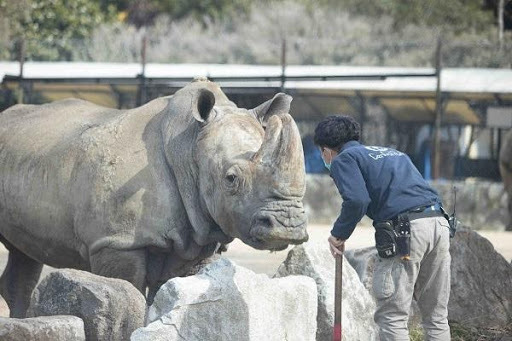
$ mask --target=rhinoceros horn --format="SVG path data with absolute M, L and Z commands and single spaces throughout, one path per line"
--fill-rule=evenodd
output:
M 300 134 L 294 121 L 290 115 L 287 114 L 278 116 L 282 122 L 282 126 L 280 142 L 275 160 L 276 167 L 282 172 L 286 173 L 293 172 L 295 178 L 304 165 L 304 158 Z
M 266 130 L 263 142 L 260 148 L 253 157 L 253 161 L 258 163 L 262 163 L 266 165 L 271 165 L 275 160 L 273 159 L 279 156 L 277 154 L 278 150 L 278 146 L 281 140 L 282 122 L 281 118 L 278 116 L 272 116 L 269 120 L 268 126 Z
M 271 111 L 267 111 L 268 121 L 263 142 L 260 148 L 253 157 L 253 161 L 272 168 L 272 177 L 275 181 L 277 189 L 283 194 L 290 195 L 303 195 L 304 185 L 305 180 L 304 175 L 304 159 L 300 135 L 297 127 L 293 119 L 288 113 L 283 111 L 285 106 L 289 109 L 290 97 L 279 93 L 277 98 L 282 98 L 280 105 L 270 105 L 270 109 L 278 110 L 278 115 Z M 286 106 L 282 101 L 287 101 Z

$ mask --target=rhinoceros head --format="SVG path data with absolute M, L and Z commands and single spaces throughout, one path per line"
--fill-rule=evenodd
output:
M 250 110 L 238 108 L 234 105 L 216 104 L 214 93 L 202 88 L 198 94 L 194 117 L 200 126 L 195 147 L 194 157 L 198 167 L 199 190 L 209 213 L 225 234 L 241 239 L 245 243 L 257 249 L 281 250 L 292 244 L 299 244 L 308 240 L 306 229 L 307 221 L 302 201 L 305 191 L 305 172 L 302 146 L 298 128 L 289 113 L 291 97 L 281 93 L 254 109 Z

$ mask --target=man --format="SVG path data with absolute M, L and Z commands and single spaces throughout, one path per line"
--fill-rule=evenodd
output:
M 450 331 L 447 319 L 447 308 L 450 286 L 449 226 L 441 211 L 441 203 L 437 194 L 422 177 L 406 154 L 390 148 L 365 146 L 360 143 L 360 126 L 354 119 L 348 116 L 329 116 L 316 126 L 314 140 L 316 145 L 320 147 L 323 160 L 343 199 L 342 208 L 328 239 L 331 253 L 336 257 L 341 255 L 345 243 L 362 217 L 366 214 L 374 221 L 376 244 L 379 255 L 373 278 L 373 290 L 377 305 L 374 318 L 378 326 L 381 340 L 409 340 L 407 322 L 413 294 L 417 301 L 421 312 L 427 340 L 450 340 Z

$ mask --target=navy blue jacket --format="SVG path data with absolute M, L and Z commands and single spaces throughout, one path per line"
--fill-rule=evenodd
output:
M 390 148 L 371 146 L 365 146 L 356 141 L 349 141 L 342 148 L 339 154 L 332 160 L 330 173 L 343 199 L 341 212 L 330 234 L 344 240 L 349 238 L 357 224 L 366 213 L 374 222 L 391 219 L 399 214 L 420 206 L 441 203 L 437 194 L 423 178 L 406 154 Z

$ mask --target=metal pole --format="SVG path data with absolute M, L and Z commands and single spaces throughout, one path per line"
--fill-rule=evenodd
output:
M 141 53 L 142 65 L 142 74 L 143 78 L 145 76 L 146 60 L 147 40 L 147 35 L 145 31 L 142 40 L 142 49 Z
M 24 38 L 20 38 L 19 55 L 19 63 L 20 67 L 19 78 L 17 100 L 18 104 L 23 104 L 24 98 L 24 81 L 23 83 L 24 74 L 25 50 L 25 42 Z
M 502 129 L 500 128 L 498 128 L 497 133 L 498 133 L 497 144 L 497 155 L 496 153 L 498 160 L 500 154 L 502 143 Z
M 434 143 L 434 156 L 433 175 L 433 179 L 439 178 L 440 174 L 440 166 L 441 154 L 440 156 L 441 132 L 442 115 L 443 107 L 442 103 L 441 80 L 441 51 L 442 45 L 441 38 L 438 38 L 436 50 L 436 95 L 435 118 Z
M 364 144 L 364 130 L 367 117 L 366 102 L 365 97 L 361 95 L 361 93 L 360 92 L 356 92 L 359 101 L 360 119 L 360 138 L 363 142 Z
M 143 38 L 142 36 L 141 57 L 141 70 L 139 88 L 137 99 L 137 106 L 139 106 L 145 103 L 146 98 L 145 79 L 146 58 L 147 38 L 146 31 L 144 28 Z
M 285 74 L 286 66 L 286 39 L 284 38 L 282 39 L 281 50 L 281 91 L 284 92 L 286 78 Z
M 501 51 L 503 47 L 504 29 L 504 9 L 505 1 L 503 0 L 499 0 L 498 7 L 498 33 L 499 47 L 500 51 Z

